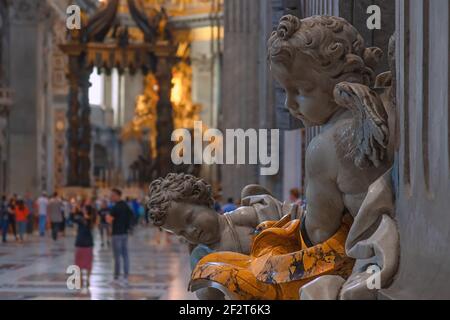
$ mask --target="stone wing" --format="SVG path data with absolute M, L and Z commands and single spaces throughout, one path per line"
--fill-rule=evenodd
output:
M 351 110 L 353 115 L 353 121 L 350 129 L 341 139 L 347 154 L 354 162 L 357 167 L 363 168 L 371 166 L 379 167 L 382 163 L 386 156 L 389 137 L 388 116 L 381 99 L 376 92 L 364 85 L 356 83 L 343 82 L 336 85 L 334 92 L 334 97 L 337 104 L 342 107 Z

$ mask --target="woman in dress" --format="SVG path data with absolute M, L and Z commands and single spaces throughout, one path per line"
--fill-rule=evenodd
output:
M 92 268 L 93 256 L 93 250 L 94 244 L 92 232 L 93 227 L 95 219 L 93 209 L 91 205 L 86 205 L 81 208 L 76 208 L 74 214 L 74 221 L 78 226 L 76 239 L 75 246 L 76 247 L 75 254 L 75 264 L 79 267 L 81 271 L 86 270 L 87 274 L 86 283 L 86 287 L 90 287 L 90 277 Z M 84 285 L 83 277 L 81 274 L 81 284 Z

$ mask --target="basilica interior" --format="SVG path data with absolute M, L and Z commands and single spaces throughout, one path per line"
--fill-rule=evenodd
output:
M 447 265 L 450 261 L 448 199 L 450 192 L 450 66 L 450 3 L 444 0 L 0 0 L 0 180 L 2 244 L 0 248 L 0 299 L 144 299 L 313 300 L 450 299 Z M 206 142 L 222 151 L 226 142 L 207 136 L 206 132 L 224 132 L 229 129 L 246 131 L 244 159 L 250 159 L 262 145 L 278 157 L 278 171 L 271 175 L 260 175 L 267 162 L 174 163 L 175 130 L 184 130 L 192 139 L 192 148 L 182 150 L 194 159 L 202 158 Z M 118 204 L 126 201 L 131 214 L 126 257 L 124 282 L 116 282 L 119 247 Z M 89 261 L 87 290 L 68 289 L 67 267 L 73 264 L 74 253 L 76 261 Z M 267 141 L 252 139 L 252 130 L 278 132 Z M 88 225 L 89 245 L 80 246 L 81 230 Z M 56 200 L 63 221 L 54 220 L 51 211 Z M 21 220 L 20 202 L 25 203 L 28 217 Z M 111 236 L 112 246 L 104 242 L 102 227 Z M 91 224 L 89 207 L 100 217 Z M 371 288 L 372 273 L 377 285 Z M 199 148 L 194 134 L 200 134 Z M 102 209 L 110 211 L 101 218 Z

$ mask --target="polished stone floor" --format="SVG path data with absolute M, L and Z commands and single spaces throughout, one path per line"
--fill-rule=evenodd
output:
M 66 237 L 61 237 L 55 243 L 48 235 L 42 238 L 38 236 L 31 236 L 26 243 L 20 244 L 13 241 L 11 235 L 7 244 L 0 244 L 0 300 L 11 299 L 25 299 L 52 300 L 63 299 L 140 300 L 156 299 L 173 300 L 195 299 L 195 296 L 186 290 L 187 284 L 189 280 L 190 270 L 186 246 L 174 238 L 170 238 L 169 243 L 157 244 L 156 237 L 157 232 L 155 228 L 139 227 L 130 238 L 129 242 L 130 264 L 130 275 L 128 284 L 121 281 L 113 282 L 113 262 L 112 253 L 109 248 L 101 248 L 97 233 L 94 251 L 94 259 L 90 290 L 69 290 L 66 283 L 69 276 L 66 271 L 69 266 L 74 264 L 74 230 L 68 229 Z

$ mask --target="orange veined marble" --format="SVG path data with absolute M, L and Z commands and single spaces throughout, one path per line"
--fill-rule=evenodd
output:
M 339 275 L 347 279 L 353 270 L 354 259 L 347 257 L 345 253 L 345 243 L 352 219 L 345 218 L 341 227 L 333 237 L 323 243 L 308 248 L 302 238 L 300 230 L 301 220 L 289 221 L 288 216 L 277 222 L 267 222 L 259 228 L 269 227 L 254 238 L 250 256 L 229 252 L 222 252 L 210 254 L 201 260 L 192 273 L 190 286 L 193 290 L 210 286 L 220 288 L 227 293 L 230 298 L 238 300 L 299 300 L 299 289 L 304 285 L 320 276 L 327 275 Z

